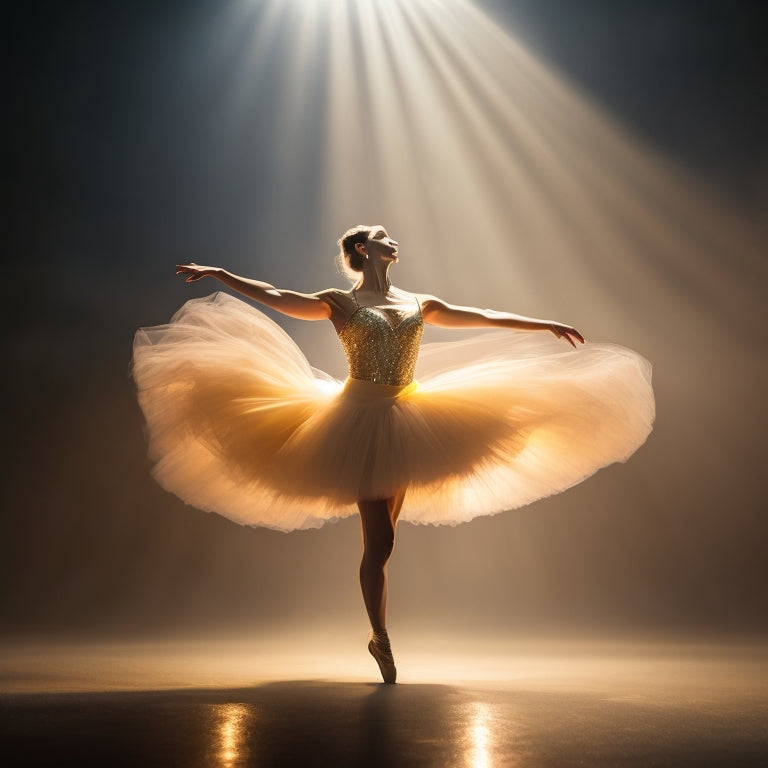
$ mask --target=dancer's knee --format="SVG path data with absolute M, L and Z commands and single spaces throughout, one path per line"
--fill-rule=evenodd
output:
M 363 561 L 367 564 L 374 564 L 383 566 L 391 556 L 394 547 L 395 533 L 395 523 L 392 518 L 386 500 L 359 503 L 363 533 L 363 540 L 364 546 Z
M 394 529 L 391 530 L 378 532 L 376 536 L 370 536 L 366 538 L 363 556 L 364 560 L 383 565 L 388 561 L 393 551 L 395 538 Z

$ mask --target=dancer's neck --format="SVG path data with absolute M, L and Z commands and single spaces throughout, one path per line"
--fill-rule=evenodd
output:
M 364 262 L 361 279 L 355 287 L 356 292 L 374 293 L 385 297 L 390 290 L 391 284 L 388 274 L 389 268 L 392 262 L 380 262 L 373 264 L 369 262 Z

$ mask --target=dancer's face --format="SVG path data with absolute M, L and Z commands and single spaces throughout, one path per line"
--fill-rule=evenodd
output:
M 390 237 L 386 230 L 382 227 L 377 226 L 371 229 L 366 245 L 367 251 L 370 258 L 374 258 L 378 257 L 384 260 L 391 261 L 398 261 L 398 243 Z

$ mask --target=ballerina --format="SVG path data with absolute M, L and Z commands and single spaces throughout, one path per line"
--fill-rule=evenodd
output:
M 259 311 L 226 293 L 187 302 L 168 325 L 139 330 L 134 347 L 134 374 L 147 423 L 156 480 L 188 503 L 245 524 L 289 530 L 322 525 L 326 520 L 359 512 L 364 542 L 359 581 L 372 631 L 368 646 L 386 683 L 395 683 L 397 673 L 387 631 L 387 565 L 393 550 L 397 520 L 453 524 L 526 504 L 579 482 L 604 465 L 626 460 L 649 435 L 654 416 L 649 364 L 636 353 L 615 345 L 584 344 L 584 337 L 570 325 L 491 310 L 452 305 L 431 295 L 409 293 L 392 285 L 388 271 L 399 259 L 398 244 L 382 226 L 357 226 L 340 238 L 340 262 L 355 283 L 351 290 L 330 289 L 309 295 L 240 277 L 219 267 L 183 264 L 176 269 L 190 283 L 210 276 L 246 297 L 296 319 L 332 321 L 348 359 L 349 376 L 344 384 L 313 368 L 286 333 Z M 424 323 L 446 328 L 502 329 L 462 342 L 423 345 L 418 382 L 414 379 Z M 549 341 L 513 331 L 546 331 Z

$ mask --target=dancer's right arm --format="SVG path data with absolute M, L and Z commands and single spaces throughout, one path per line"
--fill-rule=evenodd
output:
M 194 263 L 178 265 L 176 274 L 187 275 L 186 282 L 193 282 L 207 276 L 214 277 L 225 285 L 247 297 L 259 302 L 289 316 L 306 320 L 319 320 L 331 318 L 332 310 L 328 303 L 317 295 L 305 294 L 288 290 L 278 289 L 267 283 L 237 276 L 219 267 L 201 266 Z

